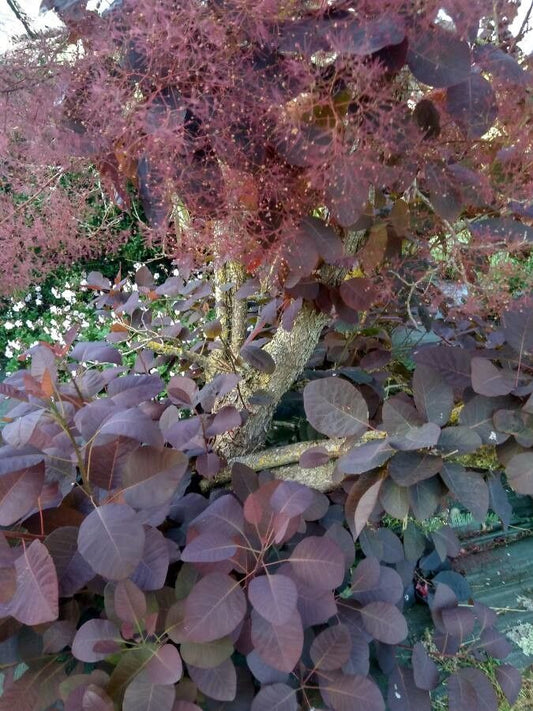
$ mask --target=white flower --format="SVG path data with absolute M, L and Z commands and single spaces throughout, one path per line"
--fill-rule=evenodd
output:
M 70 289 L 65 289 L 63 292 L 63 297 L 67 302 L 72 303 L 75 299 L 76 296 L 75 292 Z
M 177 276 L 179 275 L 179 271 L 176 267 L 175 269 L 173 269 L 172 274 L 173 276 Z
M 58 307 L 54 305 L 51 305 L 49 308 L 50 312 L 54 314 L 59 314 L 60 311 Z
M 35 291 L 39 292 L 41 291 L 41 287 L 40 285 L 36 285 L 35 287 Z
M 15 324 L 14 323 L 10 321 L 6 321 L 4 325 L 5 330 L 10 330 L 14 328 L 15 326 Z
M 13 305 L 12 309 L 14 312 L 18 312 L 22 310 L 24 307 L 24 302 L 18 302 Z
M 24 300 L 27 304 L 32 298 L 32 294 L 27 294 L 24 299 Z
M 8 347 L 7 346 L 4 352 L 6 358 L 10 358 L 13 357 L 14 354 L 12 350 Z
M 60 298 L 60 293 L 56 287 L 52 287 L 51 290 L 52 295 L 57 298 Z
M 28 319 L 27 319 L 25 323 L 28 328 L 33 329 L 34 327 L 34 325 L 32 321 Z
M 22 320 L 20 319 L 18 319 L 16 320 L 14 325 L 17 327 L 21 327 L 22 325 Z
M 37 297 L 35 300 L 35 304 L 38 305 L 42 305 L 42 299 L 41 299 Z

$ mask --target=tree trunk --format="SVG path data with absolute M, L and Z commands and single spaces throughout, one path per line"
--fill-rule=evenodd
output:
M 241 266 L 229 262 L 217 272 L 215 290 L 217 301 L 217 314 L 222 326 L 221 340 L 225 351 L 213 351 L 208 375 L 213 376 L 218 372 L 233 370 L 242 376 L 237 392 L 223 398 L 217 404 L 218 408 L 230 404 L 246 411 L 247 419 L 237 432 L 218 436 L 214 449 L 227 460 L 257 451 L 263 447 L 276 408 L 284 394 L 290 389 L 301 373 L 317 346 L 323 329 L 330 319 L 329 315 L 317 312 L 312 305 L 305 303 L 295 319 L 291 331 L 286 331 L 280 324 L 272 339 L 263 349 L 272 356 L 276 366 L 272 376 L 260 372 L 243 363 L 238 354 L 245 337 L 245 301 L 237 299 L 235 293 L 246 277 Z M 346 269 L 327 266 L 319 276 L 322 282 L 331 286 L 337 286 L 346 276 Z M 346 253 L 354 256 L 365 240 L 365 232 L 347 232 L 343 234 Z M 231 288 L 221 289 L 222 284 L 232 284 Z M 260 395 L 260 404 L 256 404 L 254 396 Z

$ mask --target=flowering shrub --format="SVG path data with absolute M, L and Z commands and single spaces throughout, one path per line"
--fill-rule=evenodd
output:
M 505 467 L 508 483 L 520 494 L 533 494 L 530 392 L 531 311 L 510 310 L 485 343 L 453 346 L 450 325 L 434 323 L 437 342 L 410 353 L 416 367 L 404 392 L 384 398 L 383 382 L 397 379 L 383 357 L 385 341 L 359 331 L 358 346 L 370 371 L 351 365 L 314 370 L 303 388 L 303 412 L 321 439 L 304 444 L 297 458 L 299 472 L 315 473 L 331 463 L 328 496 L 294 479 L 294 471 L 257 472 L 240 459 L 229 465 L 217 451 L 217 438 L 236 434 L 249 414 L 238 398 L 228 405 L 227 395 L 238 394 L 240 376 L 229 372 L 204 383 L 202 371 L 189 370 L 190 360 L 139 339 L 134 367 L 125 367 L 117 347 L 104 341 L 35 346 L 28 351 L 29 367 L 6 378 L 0 389 L 11 405 L 2 430 L 0 512 L 3 587 L 0 614 L 11 621 L 3 635 L 19 637 L 29 625 L 42 637 L 39 663 L 22 654 L 30 668 L 0 699 L 0 709 L 28 696 L 37 683 L 46 700 L 62 699 L 66 709 L 86 707 L 141 709 L 156 699 L 158 709 L 194 708 L 307 709 L 322 703 L 335 711 L 362 704 L 375 711 L 386 708 L 369 663 L 373 657 L 388 677 L 388 709 L 431 709 L 431 693 L 443 680 L 438 661 L 460 652 L 446 679 L 450 709 L 462 711 L 467 688 L 470 709 L 496 709 L 503 694 L 512 704 L 521 685 L 519 672 L 501 661 L 489 677 L 483 672 L 484 659 L 505 660 L 511 646 L 495 628 L 496 614 L 472 599 L 467 583 L 448 563 L 461 549 L 450 526 L 423 527 L 452 497 L 482 522 L 491 508 L 506 526 L 511 512 L 499 472 L 478 468 L 470 455 L 486 450 L 493 467 Z M 200 355 L 218 349 L 216 330 L 205 326 L 188 336 L 170 323 L 147 318 L 159 295 L 174 302 L 174 313 L 191 322 L 209 297 L 199 281 L 188 284 L 174 275 L 156 287 L 143 266 L 136 275 L 137 291 L 125 280 L 112 284 L 94 272 L 87 283 L 97 292 L 96 307 L 111 306 L 108 339 L 138 337 L 158 326 L 160 342 L 171 338 Z M 414 643 L 410 667 L 395 654 L 409 633 L 402 609 L 417 598 L 429 605 L 435 629 L 431 644 Z M 184 372 L 165 381 L 153 369 L 156 360 L 171 358 Z M 269 367 L 265 351 L 248 354 L 253 367 Z M 380 523 L 383 514 L 400 524 L 396 532 Z M 329 357 L 338 361 L 334 335 L 331 331 Z M 211 488 L 231 477 L 231 492 Z M 40 681 L 43 662 L 50 673 L 44 686 Z

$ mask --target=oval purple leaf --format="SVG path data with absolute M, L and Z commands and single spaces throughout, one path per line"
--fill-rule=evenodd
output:
M 215 640 L 230 634 L 242 621 L 246 612 L 246 598 L 238 582 L 229 576 L 221 573 L 210 573 L 201 579 L 192 589 L 185 603 L 184 629 L 188 639 L 197 642 L 205 642 Z
M 77 632 L 72 643 L 72 653 L 75 658 L 81 661 L 88 662 L 96 662 L 104 659 L 111 654 L 113 650 L 117 652 L 120 648 L 121 638 L 119 630 L 115 624 L 109 620 L 101 619 L 92 619 L 82 625 Z M 104 651 L 95 651 L 95 646 L 98 643 L 109 643 L 109 648 Z
M 135 512 L 128 506 L 124 504 L 106 504 L 97 508 L 85 519 L 80 528 L 78 536 L 78 542 L 79 552 L 97 573 L 110 580 L 119 580 L 128 577 L 135 569 L 142 558 L 145 541 L 145 531 Z
M 352 384 L 345 380 L 335 377 L 313 380 L 304 388 L 304 406 L 307 417 L 312 426 L 319 432 L 331 437 L 340 437 L 361 435 L 368 428 L 368 407 L 362 395 Z
M 248 597 L 255 610 L 268 621 L 275 625 L 281 625 L 288 621 L 295 611 L 298 595 L 296 586 L 290 578 L 278 573 L 273 575 L 267 574 L 256 577 L 251 581 L 248 590 Z

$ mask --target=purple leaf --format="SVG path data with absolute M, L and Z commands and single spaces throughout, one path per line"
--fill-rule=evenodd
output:
M 473 632 L 475 615 L 471 609 L 463 607 L 450 607 L 442 610 L 440 617 L 442 623 L 443 631 L 450 635 L 459 639 L 461 643 Z
M 4 605 L 12 599 L 16 591 L 17 585 L 16 569 L 14 565 L 6 565 L 2 564 L 0 567 L 0 604 Z
M 529 452 L 513 455 L 506 467 L 506 475 L 509 484 L 514 491 L 520 494 L 529 495 L 533 495 L 533 453 Z
M 431 478 L 440 471 L 443 465 L 443 460 L 439 457 L 424 453 L 412 452 L 398 452 L 391 460 L 388 465 L 388 470 L 391 477 L 399 486 L 408 487 L 427 479 Z
M 475 431 L 481 438 L 484 444 L 494 445 L 503 443 L 510 436 L 496 431 L 493 420 L 493 414 L 500 409 L 508 409 L 513 406 L 513 402 L 512 398 L 505 396 L 493 397 L 489 398 L 481 395 L 476 395 L 466 402 L 459 416 L 459 423 L 468 427 Z
M 258 653 L 254 648 L 246 657 L 247 665 L 256 680 L 260 682 L 263 685 L 268 685 L 278 683 L 286 683 L 289 679 L 289 673 L 280 671 L 265 663 Z
M 207 531 L 200 534 L 188 542 L 181 555 L 181 559 L 185 562 L 208 563 L 231 559 L 237 553 L 237 545 L 233 539 L 222 535 L 220 531 Z
M 344 255 L 344 247 L 341 239 L 332 227 L 327 225 L 321 220 L 315 217 L 306 217 L 302 221 L 297 232 L 302 234 L 306 240 L 307 248 L 310 240 L 320 257 L 328 263 L 334 263 L 342 259 Z
M 273 574 L 266 574 L 251 579 L 248 590 L 248 597 L 255 610 L 268 621 L 274 625 L 284 625 L 295 612 L 298 595 L 297 589 L 293 581 L 288 577 L 279 573 Z
M 368 556 L 373 556 L 386 563 L 398 563 L 404 560 L 404 553 L 402 544 L 398 536 L 388 528 L 382 526 L 378 528 L 368 528 L 362 532 L 360 543 L 364 553 Z
M 427 711 L 431 711 L 431 701 L 429 693 L 418 687 L 415 683 L 412 670 L 403 666 L 397 665 L 390 676 L 388 686 L 388 703 L 390 711 Z
M 364 399 L 358 390 L 347 381 L 343 379 L 330 377 L 312 381 L 304 388 L 304 406 L 307 417 L 312 426 L 318 431 L 331 437 L 355 436 L 363 433 L 368 428 L 368 408 Z
M 379 495 L 379 501 L 383 508 L 387 513 L 395 518 L 402 520 L 409 514 L 409 499 L 407 487 L 398 486 L 391 478 L 384 479 Z
M 527 74 L 516 60 L 515 58 L 508 54 L 498 47 L 488 44 L 474 46 L 473 53 L 475 63 L 485 71 L 491 74 L 507 84 L 525 85 L 528 80 Z
M 250 711 L 297 711 L 298 707 L 298 703 L 295 690 L 285 684 L 279 683 L 268 685 L 263 686 L 253 700 Z
M 509 394 L 516 386 L 515 378 L 512 372 L 497 368 L 489 359 L 476 357 L 471 360 L 472 378 L 472 387 L 476 393 L 490 397 Z
M 496 668 L 495 673 L 496 678 L 500 686 L 502 691 L 510 705 L 514 705 L 518 697 L 522 683 L 522 678 L 519 670 L 512 666 L 504 664 Z
M 340 156 L 330 164 L 326 177 L 326 203 L 335 219 L 341 226 L 346 228 L 354 225 L 363 212 L 368 199 L 369 185 L 371 178 L 363 169 L 360 162 L 355 154 L 346 156 Z
M 76 627 L 73 621 L 69 620 L 57 620 L 43 633 L 43 652 L 50 654 L 58 653 L 68 646 L 71 646 L 76 631 Z
M 331 590 L 340 586 L 344 578 L 344 555 L 336 543 L 327 537 L 308 536 L 298 543 L 294 549 L 289 559 L 292 570 L 297 578 L 307 585 L 319 590 Z
M 163 439 L 158 426 L 150 417 L 137 408 L 131 408 L 131 409 L 120 411 L 110 416 L 101 427 L 99 432 L 100 436 L 107 435 L 123 436 L 131 438 L 141 443 L 147 444 L 157 447 L 162 447 L 163 443 Z
M 518 309 L 506 311 L 502 316 L 503 330 L 507 342 L 517 353 L 521 359 L 525 353 L 530 353 L 533 349 L 533 309 L 516 308 Z
M 145 529 L 145 541 L 141 559 L 130 578 L 137 586 L 143 590 L 158 590 L 163 587 L 167 575 L 169 564 L 169 550 L 166 539 L 158 529 L 152 528 Z
M 156 685 L 144 678 L 136 678 L 127 686 L 124 696 L 122 707 L 122 711 L 172 711 L 175 698 L 175 689 L 171 686 Z
M 185 605 L 185 614 L 184 627 L 188 640 L 196 642 L 205 642 L 218 639 L 233 632 L 243 619 L 246 612 L 246 598 L 238 582 L 229 576 L 221 573 L 210 573 L 198 581 L 187 598 Z
M 378 291 L 372 280 L 362 277 L 356 277 L 345 280 L 341 283 L 339 291 L 340 296 L 346 305 L 356 311 L 367 311 L 378 298 Z
M 421 642 L 417 642 L 413 647 L 412 658 L 412 664 L 415 684 L 421 689 L 428 690 L 434 689 L 439 684 L 439 673 L 437 665 L 430 657 L 424 646 Z
M 276 368 L 276 363 L 270 354 L 261 348 L 251 345 L 244 345 L 240 350 L 240 355 L 248 364 L 258 371 L 269 375 L 273 374 Z
M 82 711 L 114 711 L 114 705 L 112 699 L 108 696 L 104 690 L 95 684 L 89 684 L 85 689 L 82 700 Z
M 116 405 L 125 408 L 133 407 L 140 403 L 157 397 L 164 388 L 164 383 L 159 375 L 144 375 L 130 374 L 114 379 L 108 386 L 107 390 L 108 394 Z
M 232 406 L 225 406 L 218 411 L 210 425 L 208 426 L 206 434 L 210 437 L 213 437 L 238 427 L 242 424 L 242 419 L 240 414 L 236 408 Z
M 194 450 L 201 451 L 205 449 L 205 441 L 202 430 L 202 418 L 195 416 L 190 418 L 176 421 L 163 430 L 166 441 L 170 444 L 177 450 Z
M 58 616 L 58 584 L 56 570 L 52 559 L 46 547 L 39 540 L 35 540 L 28 546 L 24 546 L 22 554 L 15 561 L 17 588 L 13 596 L 7 604 L 8 614 L 25 625 L 35 625 L 56 620 Z
M 142 557 L 145 541 L 145 532 L 142 525 L 134 511 L 128 506 L 124 504 L 106 504 L 93 510 L 81 525 L 78 536 L 78 545 L 80 553 L 96 572 L 110 580 L 118 580 L 128 577 L 135 569 Z
M 454 402 L 453 390 L 451 386 L 445 382 L 437 371 L 430 367 L 420 364 L 415 369 L 413 377 L 413 395 L 416 406 L 419 411 L 428 421 L 436 424 L 441 427 L 445 425 L 451 414 Z
M 229 637 L 224 637 L 211 642 L 199 643 L 183 641 L 180 646 L 180 651 L 182 659 L 189 665 L 201 668 L 212 668 L 218 666 L 232 655 L 234 648 L 232 641 Z
M 492 126 L 498 114 L 498 109 L 495 94 L 489 81 L 479 74 L 471 74 L 465 81 L 448 87 L 446 94 L 446 109 L 465 134 L 470 138 L 481 138 Z
M 450 491 L 453 497 L 469 510 L 477 521 L 483 522 L 487 515 L 489 504 L 489 492 L 488 487 L 482 475 L 476 472 L 467 470 L 461 465 L 452 463 L 445 462 L 441 470 L 440 475 L 442 479 Z
M 177 405 L 182 405 L 186 407 L 194 406 L 197 398 L 198 388 L 195 381 L 185 376 L 175 375 L 169 381 L 167 387 L 168 396 L 171 402 Z
M 184 672 L 180 655 L 176 647 L 171 644 L 164 644 L 155 651 L 145 668 L 147 676 L 150 682 L 155 685 L 172 685 L 178 682 Z
M 378 585 L 380 575 L 381 567 L 376 557 L 366 557 L 357 564 L 352 576 L 351 589 L 352 593 L 355 597 L 358 593 L 370 590 Z
M 409 499 L 412 512 L 417 520 L 422 521 L 432 516 L 439 504 L 443 492 L 441 483 L 436 477 L 413 485 L 408 488 Z
M 380 478 L 365 490 L 359 499 L 356 506 L 353 519 L 353 530 L 354 540 L 356 540 L 366 525 L 378 502 L 379 494 L 384 480 Z M 350 521 L 350 527 L 352 527 Z
M 389 644 L 398 644 L 406 638 L 408 633 L 406 620 L 395 605 L 385 602 L 372 602 L 365 606 L 360 611 L 365 629 L 377 640 Z
M 463 668 L 451 674 L 447 681 L 449 701 L 449 711 L 498 711 L 498 701 L 492 684 L 484 673 L 478 669 L 472 668 Z
M 273 625 L 255 611 L 251 614 L 251 639 L 255 649 L 263 660 L 272 667 L 284 672 L 291 672 L 297 664 L 301 656 L 303 647 L 303 628 L 299 614 L 295 611 L 287 622 L 281 625 Z
M 442 430 L 437 445 L 437 449 L 443 453 L 448 454 L 452 452 L 460 455 L 474 452 L 482 446 L 482 441 L 479 435 L 468 427 L 459 425 L 447 427 Z
M 324 447 L 319 446 L 313 447 L 303 452 L 299 459 L 299 466 L 303 468 L 314 468 L 325 465 L 329 460 L 329 455 L 327 451 Z
M 101 619 L 92 619 L 82 625 L 76 633 L 72 645 L 72 653 L 75 658 L 81 661 L 88 662 L 96 662 L 104 659 L 109 656 L 112 652 L 120 649 L 121 638 L 119 630 L 115 624 L 109 620 Z M 110 643 L 109 650 L 103 651 L 94 650 L 97 643 Z
M 305 486 L 296 482 L 288 481 L 283 481 L 275 490 L 271 497 L 270 502 L 272 509 L 278 513 L 284 514 L 290 518 L 303 514 L 312 502 L 313 498 L 313 494 L 312 490 Z
M 79 553 L 77 540 L 79 528 L 71 526 L 64 526 L 54 530 L 45 540 L 45 544 L 51 555 L 57 572 L 59 587 L 59 594 L 62 598 L 71 596 L 84 587 L 86 583 L 94 577 L 95 573 L 91 567 Z
M 373 442 L 368 442 L 355 447 L 339 459 L 337 464 L 339 471 L 345 474 L 361 474 L 381 466 L 393 455 L 395 451 L 390 445 L 386 439 Z
M 470 73 L 470 49 L 466 42 L 458 39 L 450 32 L 434 26 L 428 31 L 410 40 L 407 62 L 415 78 L 421 82 L 433 87 L 449 87 L 467 79 Z
M 147 446 L 138 448 L 127 457 L 122 475 L 122 486 L 126 503 L 135 508 L 149 508 L 163 505 L 171 499 L 184 475 L 188 465 L 188 458 L 182 452 L 167 448 L 155 448 Z
M 390 444 L 397 449 L 409 451 L 410 450 L 433 447 L 437 444 L 441 431 L 437 424 L 431 423 L 426 423 L 419 427 L 410 427 L 407 431 L 390 437 Z
M 24 469 L 0 475 L 0 526 L 10 526 L 30 512 L 37 504 L 38 497 L 41 493 L 44 481 L 45 471 L 44 463 L 42 462 Z
M 470 367 L 471 353 L 463 349 L 444 346 L 429 346 L 422 349 L 413 355 L 417 364 L 424 364 L 436 370 L 442 377 L 445 382 L 452 386 L 455 392 L 461 393 L 471 382 L 471 371 Z
M 400 575 L 393 569 L 387 566 L 379 566 L 379 580 L 365 590 L 354 590 L 352 585 L 352 598 L 358 601 L 362 606 L 373 602 L 385 602 L 393 604 L 397 604 L 403 598 L 404 586 Z M 375 559 L 366 559 L 369 560 L 377 560 Z
M 237 498 L 232 494 L 228 494 L 219 497 L 197 516 L 192 520 L 191 525 L 196 532 L 218 532 L 222 535 L 227 536 L 231 536 L 243 533 L 244 522 L 243 509 L 241 504 Z
M 477 658 L 483 659 L 486 655 L 498 659 L 505 659 L 512 651 L 512 646 L 506 637 L 494 628 L 488 628 L 483 630 L 478 641 L 475 645 L 474 650 Z
M 339 669 L 349 660 L 352 644 L 351 637 L 348 628 L 343 624 L 337 624 L 327 628 L 318 634 L 312 642 L 309 653 L 315 669 L 329 671 Z
M 358 675 L 346 675 L 339 672 L 329 672 L 325 675 L 319 674 L 319 683 L 322 696 L 327 705 L 335 711 L 354 711 L 354 709 L 363 709 L 367 711 L 385 711 L 385 705 L 380 691 L 376 684 L 369 678 Z
M 114 591 L 114 610 L 122 622 L 127 622 L 135 624 L 139 626 L 147 611 L 146 598 L 143 592 L 129 579 L 118 581 Z
M 89 361 L 101 363 L 113 363 L 119 365 L 122 363 L 122 358 L 118 350 L 110 346 L 105 342 L 78 342 L 69 354 L 72 359 L 81 363 Z
M 188 671 L 191 678 L 201 692 L 209 698 L 221 701 L 231 701 L 235 698 L 237 689 L 237 680 L 235 667 L 231 659 L 227 659 L 215 668 L 204 669 L 188 665 Z

